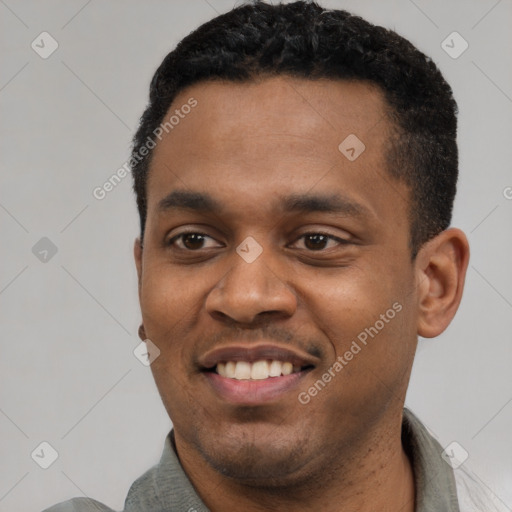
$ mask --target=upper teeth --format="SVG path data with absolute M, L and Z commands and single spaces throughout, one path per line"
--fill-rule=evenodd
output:
M 246 361 L 231 361 L 218 363 L 216 369 L 218 374 L 223 377 L 232 378 L 239 380 L 244 380 L 248 379 L 259 380 L 265 379 L 269 377 L 275 377 L 284 376 L 300 371 L 300 367 L 294 367 L 291 362 L 284 362 L 277 360 L 262 360 L 251 363 Z

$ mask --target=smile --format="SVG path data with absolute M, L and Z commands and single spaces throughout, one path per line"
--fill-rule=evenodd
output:
M 219 362 L 216 367 L 216 373 L 223 377 L 239 380 L 261 380 L 289 375 L 293 373 L 297 373 L 301 371 L 301 366 L 294 366 L 290 361 L 268 360 L 260 360 L 255 362 L 243 361 L 237 361 Z
M 303 378 L 319 363 L 318 359 L 307 353 L 286 347 L 267 344 L 258 345 L 234 345 L 215 348 L 205 354 L 200 360 L 200 367 L 209 389 L 218 398 L 225 402 L 235 405 L 255 406 L 277 401 L 283 398 L 294 388 L 298 387 Z

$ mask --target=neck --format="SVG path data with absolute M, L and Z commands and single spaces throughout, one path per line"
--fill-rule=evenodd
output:
M 277 486 L 260 486 L 254 483 L 239 482 L 218 473 L 196 452 L 188 447 L 175 431 L 176 445 L 181 464 L 206 506 L 213 512 L 242 509 L 247 512 L 261 512 L 277 510 L 292 510 L 296 512 L 319 510 L 326 512 L 352 511 L 371 512 L 378 510 L 382 512 L 415 512 L 414 478 L 411 464 L 401 444 L 401 421 L 390 428 L 371 433 L 361 444 L 348 450 L 342 450 L 326 464 L 313 471 L 308 471 L 294 481 Z

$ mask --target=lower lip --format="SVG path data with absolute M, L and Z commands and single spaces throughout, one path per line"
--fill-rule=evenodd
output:
M 303 378 L 307 372 L 302 371 L 285 376 L 275 377 L 259 380 L 240 380 L 223 377 L 216 373 L 212 372 L 204 372 L 203 374 L 214 390 L 223 400 L 238 405 L 256 405 L 277 400 L 296 386 Z

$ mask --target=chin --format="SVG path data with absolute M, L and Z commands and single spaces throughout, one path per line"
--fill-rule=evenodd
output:
M 217 471 L 227 477 L 249 486 L 275 488 L 297 484 L 301 471 L 308 461 L 306 454 L 281 450 L 267 449 L 263 450 L 252 445 L 248 445 L 235 449 L 231 452 L 219 452 L 217 447 L 213 453 L 204 453 L 203 455 L 210 465 Z
M 227 477 L 250 486 L 265 487 L 282 487 L 295 483 L 300 474 L 304 473 L 304 468 L 312 458 L 310 452 L 311 444 L 304 439 L 300 440 L 291 435 L 284 438 L 276 439 L 275 434 L 280 428 L 276 425 L 272 425 L 270 433 L 267 428 L 260 432 L 226 433 L 212 443 L 212 436 L 205 442 L 200 442 L 197 448 L 203 457 L 213 469 Z

